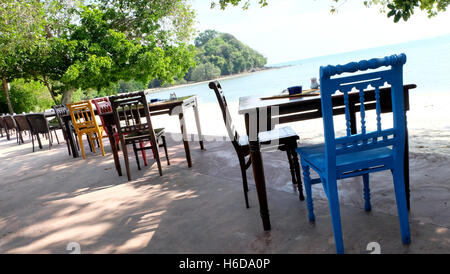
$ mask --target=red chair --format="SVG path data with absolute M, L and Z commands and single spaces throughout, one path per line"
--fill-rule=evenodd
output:
M 112 112 L 112 109 L 111 104 L 107 96 L 102 98 L 95 98 L 90 101 L 94 104 L 97 111 L 97 114 L 107 113 Z M 120 141 L 119 135 L 116 128 L 115 127 L 113 128 L 114 132 L 114 136 L 113 136 L 116 143 L 116 145 L 118 145 Z M 104 121 L 102 116 L 100 116 L 102 126 L 107 135 L 107 136 L 104 137 L 109 137 L 109 134 L 107 129 L 106 129 Z M 146 158 L 145 150 L 141 151 L 145 166 L 149 166 Z M 144 148 L 144 142 L 139 142 L 140 148 Z

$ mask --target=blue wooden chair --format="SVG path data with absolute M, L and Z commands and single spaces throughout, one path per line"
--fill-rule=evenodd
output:
M 410 244 L 410 232 L 403 173 L 405 138 L 405 124 L 402 70 L 406 60 L 406 54 L 402 54 L 381 58 L 354 62 L 344 65 L 320 67 L 321 89 L 321 101 L 323 120 L 325 144 L 303 147 L 296 149 L 300 156 L 303 171 L 309 217 L 310 222 L 315 222 L 311 185 L 321 183 L 329 200 L 335 243 L 337 253 L 343 253 L 344 251 L 337 184 L 337 180 L 357 176 L 363 176 L 365 207 L 366 212 L 371 210 L 369 181 L 369 173 L 387 170 L 391 170 L 393 177 L 402 240 L 404 244 Z M 346 136 L 336 137 L 334 128 L 332 96 L 337 90 L 343 94 L 345 104 Z M 380 87 L 386 83 L 391 85 L 393 117 L 393 128 L 382 127 L 381 117 Z M 368 132 L 366 128 L 364 98 L 364 91 L 370 86 L 375 89 L 376 105 L 376 131 Z M 349 92 L 355 89 L 359 92 L 360 103 L 361 129 L 360 134 L 351 134 L 351 128 L 349 104 Z M 345 72 L 349 73 L 379 68 L 384 66 L 390 66 L 389 69 L 365 73 L 359 73 L 343 77 L 334 76 Z M 319 178 L 310 179 L 310 168 L 317 172 Z

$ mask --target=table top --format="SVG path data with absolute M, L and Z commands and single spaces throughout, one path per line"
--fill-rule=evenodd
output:
M 195 100 L 196 96 L 197 95 L 187 95 L 189 96 L 178 97 L 176 100 L 160 101 L 148 104 L 149 106 L 150 111 L 163 109 L 175 107 L 188 102 L 193 101 Z
M 263 100 L 258 96 L 247 96 L 239 98 L 239 114 L 243 114 L 247 113 L 251 110 L 258 108 L 272 106 L 291 104 L 295 104 L 305 102 L 305 103 L 314 100 L 320 99 L 320 93 L 316 96 L 310 96 L 300 97 L 286 98 Z
M 273 106 L 283 106 L 303 104 L 307 104 L 315 102 L 320 102 L 321 98 L 320 93 L 316 96 L 311 96 L 288 98 L 274 99 L 266 100 L 262 100 L 260 96 L 245 96 L 239 98 L 239 107 L 238 114 L 245 114 L 258 108 Z M 417 86 L 414 84 L 403 85 L 407 90 L 415 88 Z M 339 97 L 344 95 L 343 94 L 337 94 L 333 96 Z M 358 92 L 352 92 L 356 94 Z

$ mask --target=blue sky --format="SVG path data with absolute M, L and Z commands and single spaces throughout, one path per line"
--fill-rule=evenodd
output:
M 331 0 L 269 0 L 269 6 L 262 8 L 253 0 L 249 10 L 243 10 L 238 7 L 229 7 L 224 11 L 217 8 L 210 10 L 210 0 L 190 0 L 197 14 L 197 29 L 201 31 L 209 29 L 230 33 L 243 42 L 261 53 L 268 58 L 268 64 L 273 64 L 312 57 L 351 51 L 359 49 L 381 46 L 444 35 L 450 33 L 450 11 L 439 14 L 437 17 L 429 19 L 425 13 L 418 10 L 408 22 L 393 23 L 392 19 L 380 13 L 378 7 L 365 8 L 362 0 L 347 0 L 339 9 L 337 14 L 330 14 L 330 7 L 336 3 Z

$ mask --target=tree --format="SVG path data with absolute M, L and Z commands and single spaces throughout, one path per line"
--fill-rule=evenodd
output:
M 40 41 L 43 31 L 43 14 L 41 9 L 41 5 L 38 0 L 27 0 L 19 2 L 12 0 L 2 0 L 0 7 L 0 75 L 5 98 L 10 114 L 15 113 L 10 99 L 8 82 L 10 82 L 17 78 L 23 77 L 26 73 L 24 70 L 24 63 L 27 62 L 28 53 L 32 51 Z
M 70 103 L 73 92 L 81 88 L 85 90 L 95 89 L 98 93 L 102 90 L 113 90 L 106 88 L 120 80 L 138 80 L 146 85 L 152 78 L 157 78 L 164 82 L 171 82 L 178 78 L 182 78 L 189 68 L 194 65 L 194 47 L 188 45 L 194 34 L 194 13 L 186 0 L 80 0 L 76 1 L 54 0 L 27 0 L 23 1 L 2 0 L 0 7 L 1 20 L 0 25 L 0 72 L 6 88 L 7 82 L 19 77 L 38 80 L 46 85 L 55 102 L 60 94 L 62 103 Z
M 71 92 L 77 88 L 94 88 L 98 90 L 120 80 L 128 81 L 134 79 L 146 84 L 153 78 L 157 78 L 164 82 L 170 82 L 177 78 L 181 78 L 194 63 L 193 58 L 195 53 L 193 47 L 186 44 L 192 39 L 194 14 L 185 0 L 159 0 L 155 1 L 135 0 L 120 0 L 113 1 L 99 0 L 90 2 L 97 5 L 80 6 L 75 12 L 80 18 L 79 22 L 73 23 L 68 29 L 67 40 L 74 43 L 74 57 L 70 65 L 61 77 L 61 81 L 67 88 L 63 96 L 63 102 L 69 102 Z
M 190 76 L 190 80 L 196 81 L 205 80 L 209 80 L 205 73 L 200 73 L 205 67 L 200 65 L 211 64 L 220 69 L 220 75 L 227 75 L 239 73 L 262 67 L 267 63 L 267 59 L 263 56 L 238 40 L 230 34 L 222 33 L 212 30 L 207 30 L 198 36 L 196 40 L 197 48 L 196 62 L 199 67 L 194 70 Z
M 215 79 L 221 75 L 221 71 L 218 67 L 211 63 L 204 63 L 206 64 L 201 64 L 196 67 L 193 71 L 191 75 L 191 81 L 197 81 L 195 82 Z
M 366 7 L 370 7 L 374 5 L 380 7 L 382 12 L 389 10 L 387 14 L 388 17 L 393 17 L 394 22 L 398 22 L 402 18 L 405 22 L 413 15 L 416 8 L 427 12 L 429 17 L 435 16 L 440 12 L 446 11 L 446 9 L 450 3 L 450 0 L 368 0 L 362 2 Z M 249 0 L 220 0 L 211 2 L 211 7 L 214 8 L 219 2 L 220 8 L 225 9 L 229 4 L 234 6 L 238 6 L 239 4 L 243 3 L 242 7 L 246 10 L 249 6 L 251 1 Z M 268 0 L 258 0 L 258 3 L 262 6 L 268 6 Z M 333 6 L 331 8 L 331 12 L 335 12 L 337 8 Z M 338 3 L 338 2 L 342 2 L 345 0 L 332 0 Z
M 197 38 L 196 36 L 194 43 L 196 47 L 200 47 L 207 43 L 209 41 L 217 37 L 219 33 L 217 31 L 213 30 L 205 30 L 205 31 L 199 34 Z

